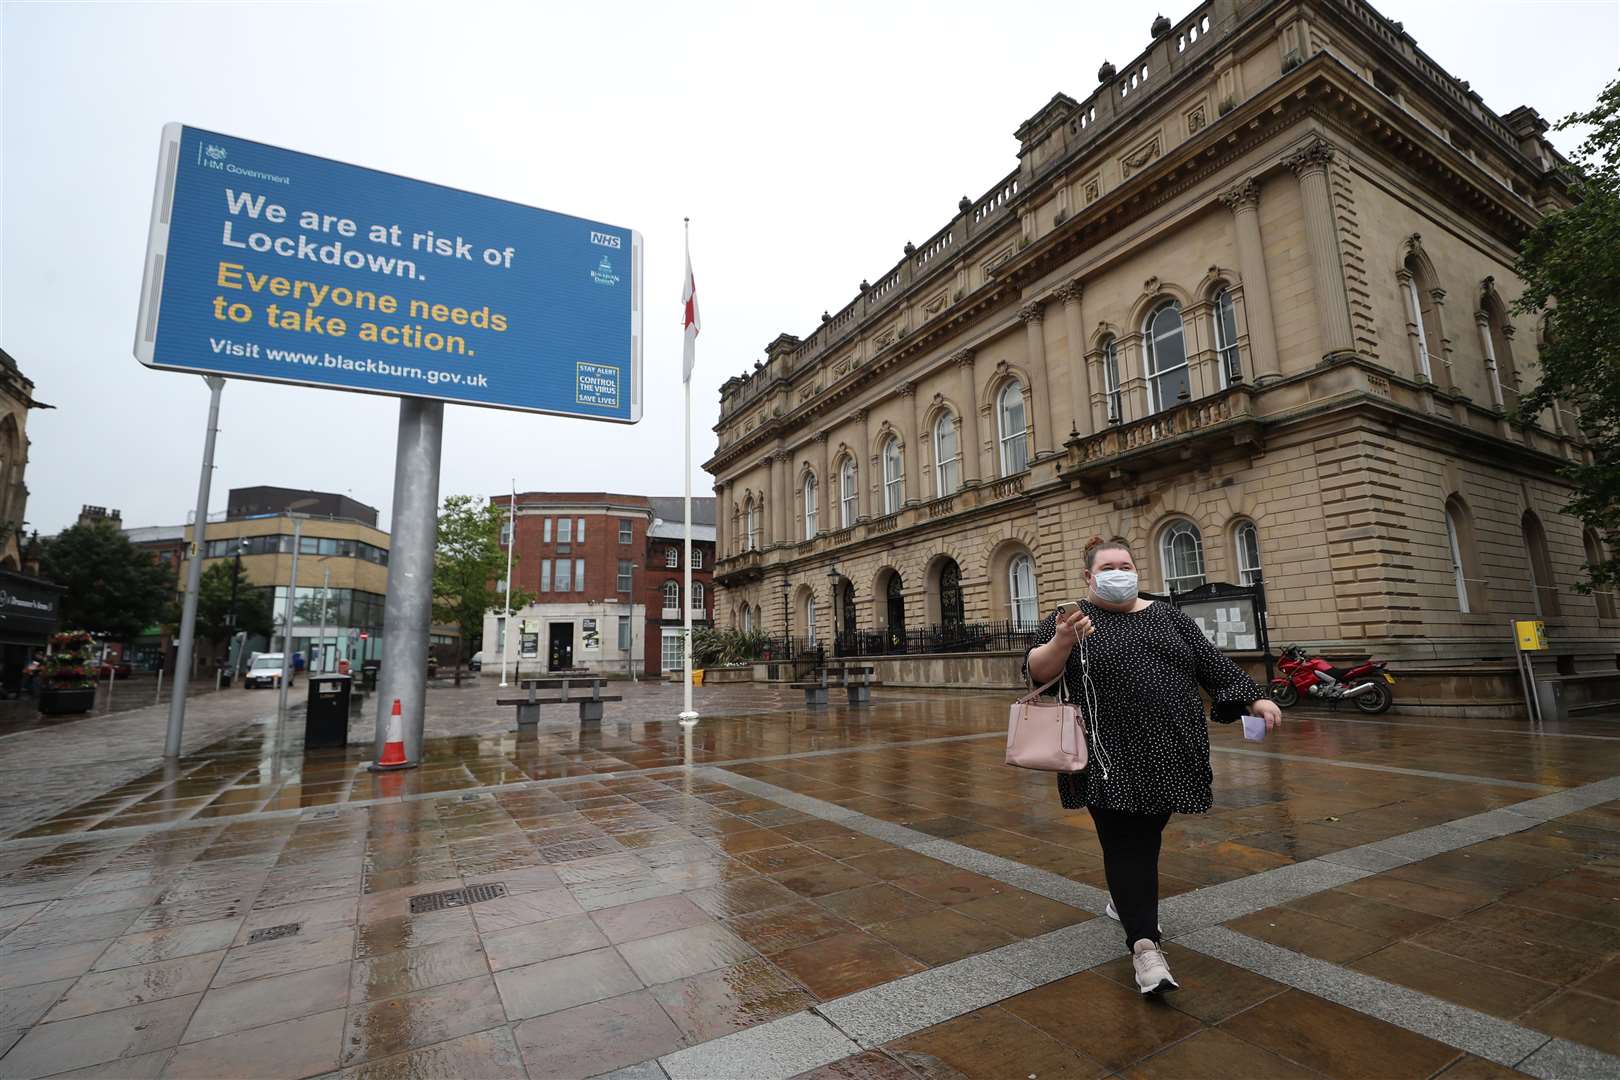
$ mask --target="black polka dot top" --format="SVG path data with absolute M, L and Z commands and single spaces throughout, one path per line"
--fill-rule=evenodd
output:
M 1212 806 L 1210 749 L 1200 687 L 1211 695 L 1213 719 L 1230 724 L 1264 694 L 1236 663 L 1213 646 L 1190 618 L 1168 603 L 1156 601 L 1138 612 L 1120 613 L 1103 609 L 1087 601 L 1080 604 L 1097 629 L 1084 643 L 1072 650 L 1064 675 L 1069 701 L 1081 705 L 1088 738 L 1088 768 L 1081 774 L 1057 774 L 1061 803 L 1070 810 L 1090 805 L 1134 813 L 1204 813 Z M 1047 616 L 1038 629 L 1036 647 L 1055 637 L 1056 614 Z M 1088 668 L 1096 709 L 1086 709 L 1085 674 Z M 1028 652 L 1023 670 L 1028 678 Z

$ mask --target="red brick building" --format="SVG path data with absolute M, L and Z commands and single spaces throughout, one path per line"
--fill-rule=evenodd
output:
M 674 546 L 680 549 L 680 501 L 610 493 L 525 492 L 516 496 L 513 582 L 532 602 L 512 613 L 510 651 L 506 650 L 506 620 L 503 612 L 492 612 L 485 618 L 484 663 L 497 671 L 505 656 L 513 669 L 526 674 L 582 669 L 611 674 L 659 672 L 665 655 L 664 630 L 681 625 L 678 603 L 672 620 L 662 606 L 668 572 L 668 512 L 673 504 Z M 701 548 L 703 571 L 694 570 L 694 596 L 701 579 L 705 621 L 712 595 L 708 568 L 713 564 L 713 498 L 693 500 L 695 523 L 703 510 L 709 523 Z M 490 500 L 503 508 L 513 499 L 510 494 L 496 494 Z M 674 577 L 681 574 L 678 553 Z M 510 542 L 510 525 L 502 545 Z
M 685 624 L 681 604 L 684 587 L 684 511 L 682 498 L 650 498 L 654 519 L 649 527 L 645 553 L 642 596 L 647 616 L 644 667 L 645 671 L 671 671 L 684 666 L 680 637 Z M 715 557 L 714 497 L 692 498 L 692 586 L 689 601 L 694 629 L 713 624 L 714 599 L 712 576 Z

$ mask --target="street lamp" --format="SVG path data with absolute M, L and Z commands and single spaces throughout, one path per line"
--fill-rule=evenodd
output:
M 791 653 L 791 628 L 789 618 L 789 596 L 790 584 L 784 571 L 784 576 L 779 586 L 781 592 L 783 615 L 783 627 L 784 641 L 787 645 L 786 651 Z
M 627 650 L 627 666 L 629 677 L 633 684 L 637 682 L 636 674 L 634 670 L 634 630 L 635 626 L 634 611 L 636 594 L 635 589 L 635 573 L 639 565 L 632 562 L 630 566 L 631 579 L 630 596 L 630 640 Z
M 827 574 L 829 581 L 829 587 L 830 621 L 833 632 L 833 656 L 839 655 L 838 620 L 838 587 L 840 576 L 835 565 L 830 565 Z
M 242 556 L 249 544 L 249 538 L 244 536 L 238 538 L 233 560 L 233 571 L 231 585 L 229 625 L 233 640 L 237 632 L 238 618 L 238 589 L 240 577 Z M 239 647 L 233 669 L 233 679 L 240 674 L 241 663 L 246 647 Z M 241 645 L 245 646 L 245 635 Z

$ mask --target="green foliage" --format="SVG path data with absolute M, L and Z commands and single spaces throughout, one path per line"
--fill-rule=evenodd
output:
M 744 663 L 760 658 L 769 640 L 765 634 L 757 632 L 750 633 L 734 629 L 705 628 L 693 630 L 693 667 L 704 667 Z
M 202 639 L 215 643 L 221 643 L 229 639 L 235 630 L 245 631 L 251 636 L 270 637 L 274 631 L 272 604 L 266 592 L 249 584 L 245 572 L 239 574 L 240 569 L 234 559 L 224 559 L 207 566 L 203 572 L 198 596 L 197 633 Z M 231 595 L 233 577 L 237 583 L 236 625 L 233 631 L 230 621 L 232 608 Z
M 96 684 L 96 673 L 92 658 L 93 640 L 88 631 L 74 630 L 59 633 L 53 636 L 42 666 L 42 684 L 49 689 L 80 689 L 93 688 Z
M 499 540 L 506 511 L 475 496 L 458 495 L 447 497 L 438 519 L 437 544 L 433 580 L 434 594 L 433 617 L 436 622 L 456 625 L 461 631 L 461 660 L 481 648 L 484 617 L 490 610 L 507 607 L 507 597 L 494 586 L 506 573 L 506 552 Z M 510 601 L 513 610 L 527 605 L 532 597 L 515 591 Z
M 1566 509 L 1598 532 L 1613 551 L 1620 540 L 1620 80 L 1606 87 L 1592 110 L 1567 117 L 1556 126 L 1559 131 L 1578 124 L 1594 127 L 1575 155 L 1572 194 L 1578 201 L 1573 207 L 1547 214 L 1525 240 L 1515 270 L 1526 286 L 1514 311 L 1548 319 L 1541 351 L 1539 384 L 1522 400 L 1521 415 L 1532 418 L 1561 400 L 1575 415 L 1592 453 L 1591 460 L 1568 464 L 1562 472 L 1577 490 Z M 1611 557 L 1589 569 L 1592 586 L 1609 587 L 1620 583 L 1620 562 Z
M 149 553 L 131 544 L 118 528 L 107 521 L 75 525 L 41 544 L 41 575 L 66 587 L 61 613 L 64 622 L 122 641 L 130 640 L 171 613 L 175 582 L 168 569 L 158 564 Z

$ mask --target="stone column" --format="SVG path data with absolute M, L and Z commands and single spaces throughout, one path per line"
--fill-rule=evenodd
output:
M 1337 151 L 1325 141 L 1317 137 L 1305 148 L 1286 160 L 1298 176 L 1324 357 L 1353 351 L 1348 303 L 1327 176 L 1327 167 Z
M 1028 360 L 1033 379 L 1039 384 L 1030 388 L 1033 397 L 1038 392 L 1044 403 L 1044 423 L 1036 424 L 1036 457 L 1044 457 L 1053 452 L 1056 445 L 1055 436 L 1057 410 L 1053 398 L 1050 375 L 1047 367 L 1043 325 L 1045 300 L 1036 300 L 1025 305 L 1018 313 L 1025 326 L 1026 332 Z
M 1079 281 L 1072 281 L 1058 288 L 1054 296 L 1063 305 L 1069 357 L 1068 376 L 1071 412 L 1071 429 L 1083 436 L 1095 430 L 1092 421 L 1090 372 L 1086 360 L 1082 303 L 1083 289 Z M 1087 419 L 1087 425 L 1082 428 L 1079 424 L 1079 419 Z
M 832 513 L 833 501 L 833 486 L 829 462 L 830 445 L 829 432 L 823 429 L 816 436 L 819 447 L 819 469 L 820 475 L 817 485 L 817 512 L 818 532 L 830 532 L 841 526 L 838 517 Z
M 980 477 L 980 436 L 978 420 L 979 412 L 976 391 L 975 353 L 973 349 L 965 348 L 953 354 L 951 358 L 960 371 L 959 403 L 961 412 L 961 448 L 964 485 L 976 484 Z
M 909 420 L 911 429 L 906 435 L 903 461 L 905 466 L 905 502 L 921 501 L 924 497 L 922 450 L 923 435 L 918 403 L 916 397 L 916 383 L 904 382 L 895 389 L 901 399 L 903 411 L 910 403 L 909 416 L 903 416 L 903 420 Z
M 1259 183 L 1250 177 L 1221 197 L 1233 214 L 1238 263 L 1242 281 L 1253 381 L 1260 386 L 1281 376 L 1277 347 L 1271 295 L 1258 217 Z
M 726 486 L 723 481 L 717 481 L 713 487 L 715 500 L 715 561 L 724 558 L 729 554 L 726 547 L 729 531 L 727 527 Z
M 874 476 L 881 477 L 881 465 L 873 455 L 870 434 L 870 419 L 869 410 L 863 408 L 856 411 L 855 418 L 859 422 L 861 443 L 855 456 L 858 497 L 858 517 L 863 520 L 871 517 L 871 480 Z
M 788 523 L 791 503 L 788 472 L 790 455 L 786 448 L 777 451 L 773 457 L 772 492 L 773 511 L 771 544 L 785 544 L 789 542 Z

